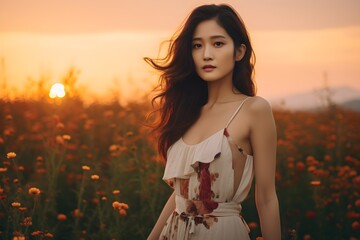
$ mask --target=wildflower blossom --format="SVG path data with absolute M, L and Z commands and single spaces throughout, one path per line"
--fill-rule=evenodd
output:
M 32 226 L 32 218 L 30 217 L 25 217 L 21 225 L 26 226 Z
M 52 234 L 48 232 L 44 234 L 44 237 L 51 238 L 55 237 L 52 235 L 54 234 Z
M 30 234 L 33 236 L 38 236 L 42 234 L 42 232 L 40 231 L 35 231 Z
M 250 229 L 253 229 L 257 228 L 258 224 L 255 222 L 249 222 L 248 225 Z
M 64 214 L 58 214 L 57 217 L 58 220 L 61 221 L 65 221 L 67 218 L 68 217 Z
M 2 172 L 6 172 L 7 170 L 7 168 L 5 167 L 1 167 L 0 170 L 0 174 Z
M 65 134 L 62 136 L 63 140 L 68 141 L 70 141 L 71 137 L 70 135 Z
M 73 213 L 73 216 L 79 218 L 83 216 L 83 214 L 79 209 L 75 209 Z
M 120 208 L 119 213 L 121 216 L 126 216 L 127 214 L 126 210 L 122 209 L 121 210 Z
M 91 176 L 91 179 L 94 180 L 99 180 L 100 177 L 98 177 L 100 176 L 95 174 Z
M 21 203 L 17 202 L 13 202 L 12 204 L 11 202 L 11 206 L 17 208 L 21 206 Z
M 40 189 L 33 187 L 29 189 L 28 193 L 32 195 L 39 195 L 41 191 L 40 190 Z
M 90 167 L 85 165 L 83 167 L 82 165 L 82 170 L 87 171 L 91 170 L 90 169 Z
M 355 230 L 359 230 L 360 228 L 360 223 L 358 221 L 354 221 L 352 224 L 352 229 Z
M 14 152 L 11 152 L 7 153 L 7 158 L 10 159 L 15 158 L 16 157 L 16 153 Z
M 116 189 L 117 190 L 113 190 L 112 192 L 115 196 L 116 195 L 120 194 L 120 190 Z
M 25 237 L 23 236 L 15 236 L 11 239 L 14 240 L 25 240 Z
M 310 182 L 310 185 L 315 186 L 319 186 L 321 183 L 321 181 L 315 180 L 314 180 Z

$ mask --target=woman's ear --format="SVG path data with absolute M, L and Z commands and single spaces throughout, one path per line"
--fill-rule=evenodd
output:
M 244 57 L 246 50 L 246 46 L 243 44 L 240 45 L 240 46 L 235 49 L 235 61 L 239 61 Z

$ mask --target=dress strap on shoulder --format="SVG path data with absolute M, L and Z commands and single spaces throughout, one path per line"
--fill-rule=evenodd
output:
M 238 113 L 245 102 L 249 97 L 246 97 L 240 104 L 234 113 L 229 120 L 225 127 L 226 128 L 228 127 L 231 122 L 235 117 L 237 113 Z

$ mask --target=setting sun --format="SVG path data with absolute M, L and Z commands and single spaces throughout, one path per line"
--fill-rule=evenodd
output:
M 49 95 L 50 98 L 54 98 L 59 97 L 57 98 L 62 98 L 66 95 L 64 85 L 60 83 L 57 83 L 53 84 L 50 90 Z

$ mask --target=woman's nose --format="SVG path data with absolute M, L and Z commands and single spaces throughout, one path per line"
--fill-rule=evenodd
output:
M 212 47 L 206 46 L 204 48 L 203 57 L 204 61 L 208 61 L 213 59 L 211 48 Z

